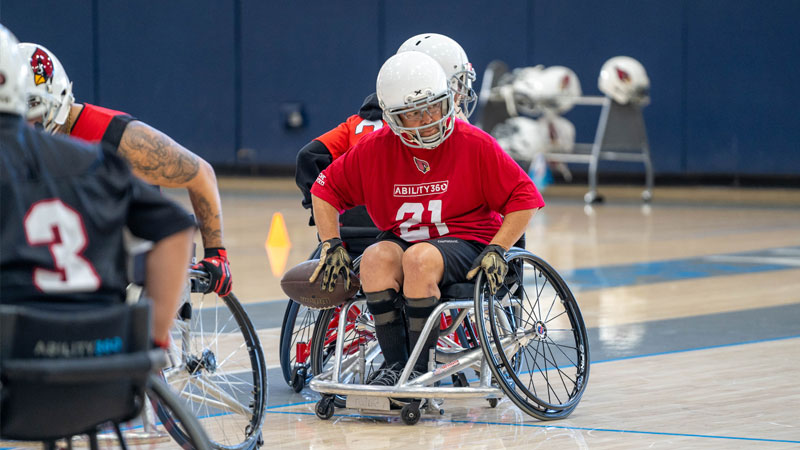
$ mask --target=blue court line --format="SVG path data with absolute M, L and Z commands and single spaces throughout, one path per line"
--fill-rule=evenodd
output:
M 729 275 L 745 274 L 798 268 L 797 264 L 774 262 L 770 263 L 758 262 L 757 258 L 768 255 L 775 256 L 773 252 L 786 249 L 782 248 L 740 253 L 725 254 L 724 256 L 753 257 L 753 261 L 749 262 L 744 257 L 741 262 L 733 261 L 725 262 L 712 260 L 710 256 L 706 256 L 681 259 L 577 269 L 560 271 L 570 287 L 574 290 L 580 291 L 634 285 L 648 284 L 671 281 Z M 791 249 L 800 249 L 800 247 L 787 247 Z
M 762 438 L 754 438 L 731 436 L 678 433 L 615 429 L 533 424 L 459 420 L 449 419 L 420 418 L 421 420 L 471 424 L 475 424 L 547 428 L 582 431 L 593 431 L 617 433 L 687 437 L 765 442 L 776 443 L 787 443 L 800 444 L 800 440 L 786 440 Z M 791 336 L 748 341 L 736 343 L 702 347 L 617 358 L 599 361 L 593 361 L 592 365 L 596 364 L 664 355 L 729 347 L 800 338 L 800 334 Z M 316 400 L 298 403 L 270 406 L 265 413 L 270 414 L 304 415 L 315 416 L 315 413 L 305 412 L 277 411 L 271 409 L 316 403 Z M 384 417 L 368 415 L 350 414 L 336 414 L 340 417 L 367 418 Z
M 750 441 L 776 443 L 788 443 L 799 444 L 800 440 L 789 440 L 762 438 L 753 438 L 733 436 L 711 435 L 648 431 L 631 430 L 603 428 L 582 427 L 521 423 L 478 421 L 447 419 L 421 418 L 420 421 L 435 422 L 445 422 L 466 424 L 493 425 L 517 427 L 524 427 L 548 429 L 560 429 L 574 431 L 604 432 L 615 433 L 683 437 Z M 382 416 L 351 414 L 335 414 L 339 417 L 362 418 L 372 418 L 385 419 L 392 416 Z M 269 414 L 304 415 L 309 416 L 315 416 L 315 413 L 305 412 L 268 411 Z
M 799 259 L 779 253 L 788 249 L 800 252 L 800 247 L 781 247 L 777 248 L 735 253 L 707 255 L 689 258 L 617 265 L 601 266 L 568 270 L 558 270 L 572 290 L 581 291 L 691 279 L 730 275 L 735 275 L 800 268 Z M 277 302 L 286 302 L 289 298 L 251 302 L 247 305 Z M 739 257 L 740 261 L 724 261 L 725 256 Z M 776 261 L 781 259 L 788 259 L 785 264 Z M 765 263 L 764 256 L 773 261 Z M 752 261 L 747 261 L 747 257 L 752 257 Z M 717 260 L 722 256 L 724 260 Z
M 591 365 L 602 363 L 613 362 L 634 359 L 657 356 L 681 353 L 706 350 L 713 349 L 753 344 L 778 341 L 792 339 L 796 339 L 800 338 L 800 334 L 796 335 L 772 338 L 768 338 L 757 340 L 746 341 L 734 343 L 722 344 L 710 346 L 668 351 L 639 355 L 621 357 L 598 361 L 592 361 Z

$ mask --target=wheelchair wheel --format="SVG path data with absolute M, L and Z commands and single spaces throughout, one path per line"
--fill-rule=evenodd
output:
M 342 379 L 349 383 L 363 383 L 372 372 L 378 369 L 383 360 L 375 333 L 373 320 L 367 309 L 365 300 L 358 300 L 351 303 L 346 303 L 343 307 L 349 307 L 346 317 L 345 334 L 343 344 L 343 350 L 344 358 L 350 358 L 354 363 L 343 370 Z M 341 307 L 340 307 L 320 311 L 315 327 L 311 350 L 311 366 L 314 374 L 319 374 L 333 367 Z M 333 401 L 336 407 L 344 407 L 344 397 L 336 396 Z M 364 361 L 356 361 L 362 351 Z
M 318 310 L 311 309 L 289 299 L 283 321 L 279 343 L 279 351 L 280 363 L 284 379 L 288 385 L 298 392 L 310 379 L 312 375 L 310 364 L 311 345 L 314 327 L 319 314 Z M 297 373 L 305 375 L 302 380 L 297 379 Z
M 476 311 L 482 312 L 484 320 L 477 320 L 481 345 L 495 379 L 510 400 L 527 413 L 542 420 L 551 420 L 567 417 L 577 405 L 585 389 L 589 374 L 589 344 L 585 326 L 576 300 L 564 281 L 552 267 L 541 259 L 525 251 L 511 251 L 509 259 L 509 272 L 503 285 L 495 296 L 490 295 L 481 275 L 477 280 Z
M 212 440 L 213 447 L 220 449 L 251 449 L 261 444 L 261 430 L 267 398 L 267 369 L 260 341 L 248 316 L 233 293 L 221 298 L 213 293 L 203 294 L 203 272 L 190 271 L 191 291 L 189 298 L 182 306 L 171 331 L 172 343 L 170 351 L 171 365 L 162 371 L 167 382 L 183 403 L 202 423 Z M 169 431 L 179 442 L 181 430 Z M 159 416 L 165 423 L 169 418 Z
M 213 448 L 205 431 L 199 422 L 196 416 L 186 409 L 184 404 L 158 376 L 152 375 L 148 378 L 147 396 L 160 417 L 167 417 L 169 420 L 163 420 L 162 425 L 176 441 L 181 448 L 187 449 L 204 450 Z

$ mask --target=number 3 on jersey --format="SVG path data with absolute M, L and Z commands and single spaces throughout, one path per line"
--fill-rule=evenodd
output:
M 32 246 L 47 245 L 54 261 L 55 271 L 39 267 L 34 268 L 33 280 L 36 287 L 44 292 L 96 291 L 100 285 L 100 279 L 91 263 L 81 255 L 87 244 L 87 236 L 81 216 L 74 210 L 56 198 L 35 203 L 29 210 L 24 219 L 24 225 L 28 244 Z
M 412 216 L 400 224 L 400 237 L 407 241 L 416 241 L 430 239 L 430 226 L 425 225 L 413 230 L 409 229 L 421 223 L 426 209 L 423 203 L 406 202 L 401 205 L 397 212 L 396 220 L 402 220 L 409 212 Z M 439 237 L 446 235 L 449 231 L 447 225 L 441 221 L 442 200 L 438 199 L 428 202 L 427 210 L 431 214 L 429 223 L 434 225 Z

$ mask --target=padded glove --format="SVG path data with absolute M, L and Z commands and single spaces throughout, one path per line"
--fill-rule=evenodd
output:
M 505 249 L 498 245 L 492 244 L 486 246 L 482 253 L 474 260 L 473 265 L 467 275 L 467 279 L 470 280 L 476 276 L 479 270 L 483 270 L 487 280 L 492 295 L 496 294 L 499 288 L 503 283 L 508 270 L 508 265 L 505 259 Z
M 208 289 L 205 293 L 215 292 L 222 297 L 226 296 L 231 293 L 232 285 L 232 278 L 225 248 L 206 248 L 204 252 L 204 259 L 198 263 L 192 266 L 193 269 L 206 271 L 210 277 L 210 281 Z
M 352 268 L 352 263 L 349 255 L 344 247 L 341 238 L 333 238 L 322 242 L 319 264 L 309 279 L 312 283 L 322 274 L 320 289 L 333 292 L 340 272 L 341 272 L 345 283 L 345 290 L 349 290 L 351 282 L 350 277 L 350 272 Z

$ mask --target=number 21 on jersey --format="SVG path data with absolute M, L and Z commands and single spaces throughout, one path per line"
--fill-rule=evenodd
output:
M 403 220 L 407 214 L 412 214 L 409 218 L 400 224 L 400 237 L 407 241 L 416 241 L 430 239 L 431 235 L 430 230 L 431 226 L 423 225 L 418 228 L 411 230 L 411 228 L 421 223 L 426 212 L 430 213 L 430 219 L 428 223 L 431 223 L 436 230 L 438 237 L 446 235 L 449 231 L 447 225 L 442 222 L 442 199 L 428 201 L 427 209 L 423 203 L 407 202 L 402 204 L 398 210 L 395 220 Z
M 91 263 L 81 255 L 88 244 L 83 220 L 77 212 L 56 198 L 38 202 L 29 209 L 24 220 L 25 235 L 30 246 L 48 245 L 56 271 L 38 267 L 34 269 L 33 280 L 36 287 L 44 292 L 57 292 L 96 291 L 100 285 L 100 279 Z

